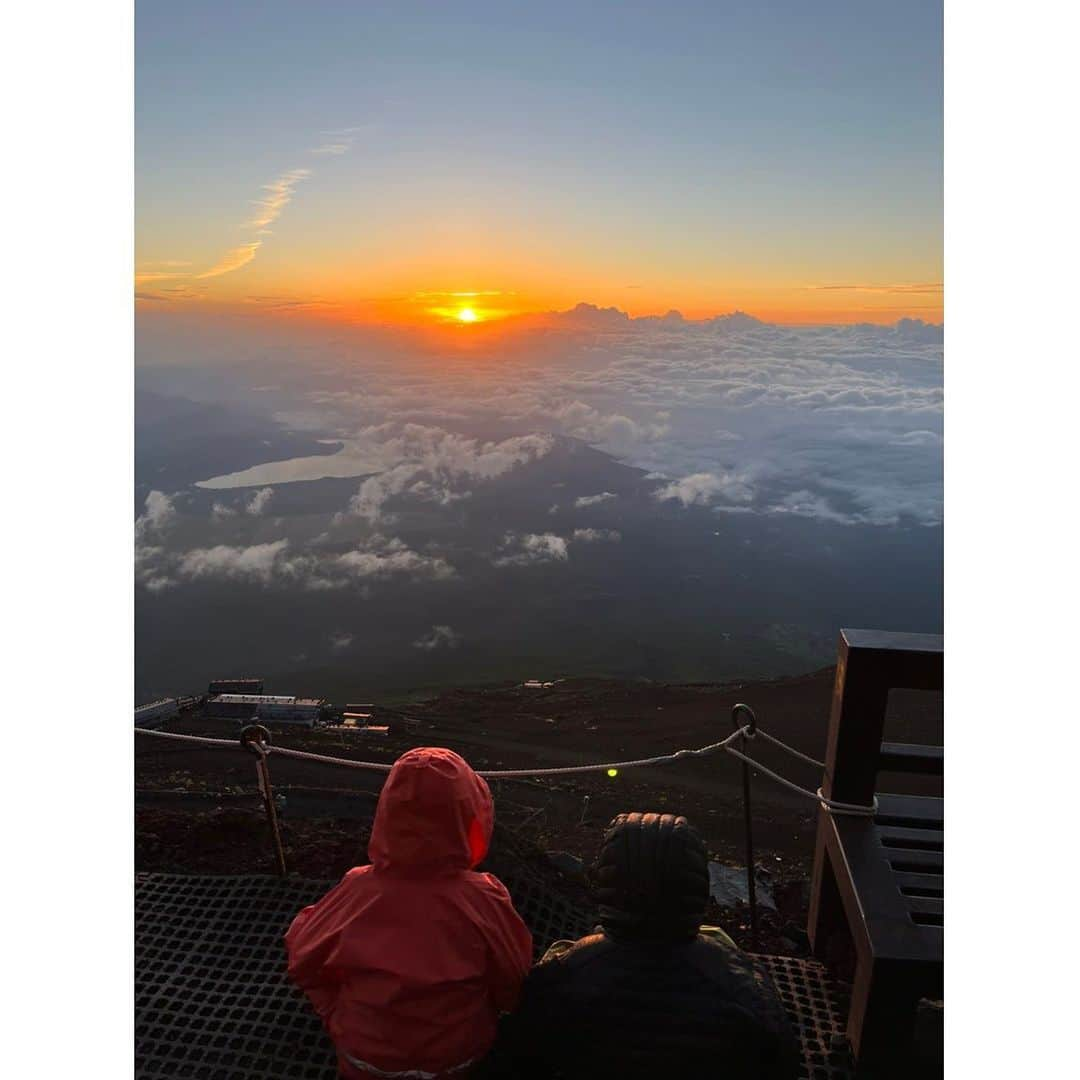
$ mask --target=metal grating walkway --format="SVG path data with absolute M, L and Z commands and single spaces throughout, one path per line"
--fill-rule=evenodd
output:
M 272 876 L 199 876 L 138 874 L 135 899 L 136 1011 L 135 1075 L 140 1080 L 187 1078 L 194 1080 L 262 1080 L 268 1078 L 335 1080 L 336 1068 L 332 1047 L 301 993 L 288 982 L 284 967 L 283 933 L 298 909 L 316 900 L 334 883 Z M 801 1038 L 804 1054 L 803 1080 L 850 1080 L 851 1072 L 843 1040 L 844 1018 L 823 968 L 815 962 L 779 957 L 761 957 Z M 517 876 L 499 869 L 520 913 L 533 930 L 539 952 L 559 938 L 575 938 L 590 930 L 593 921 L 588 910 L 563 896 L 537 872 L 523 867 Z

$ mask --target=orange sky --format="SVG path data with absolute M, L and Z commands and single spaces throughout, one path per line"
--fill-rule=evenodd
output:
M 674 309 L 689 319 L 705 319 L 740 309 L 766 321 L 791 324 L 868 322 L 891 323 L 906 316 L 932 322 L 943 322 L 943 296 L 940 282 L 837 283 L 826 286 L 807 285 L 723 287 L 680 290 L 660 285 L 585 286 L 578 292 L 559 287 L 537 288 L 487 287 L 468 280 L 443 287 L 366 289 L 344 282 L 323 281 L 319 289 L 285 288 L 286 282 L 270 281 L 245 289 L 239 280 L 215 288 L 181 278 L 136 281 L 140 305 L 152 307 L 226 308 L 282 314 L 301 313 L 332 321 L 412 325 L 450 324 L 465 330 L 478 325 L 523 316 L 570 309 L 580 302 L 621 309 L 633 317 L 664 314 Z
M 583 302 L 649 316 L 676 309 L 693 319 L 742 310 L 763 319 L 788 323 L 942 319 L 942 53 L 940 4 L 853 5 L 838 0 L 786 5 L 782 18 L 767 5 L 589 3 L 425 5 L 422 15 L 405 4 L 306 5 L 267 0 L 254 18 L 246 5 L 193 0 L 184 6 L 142 5 L 136 21 L 136 284 L 141 303 L 312 312 L 343 320 L 430 326 L 470 306 L 482 322 L 513 313 L 565 310 Z

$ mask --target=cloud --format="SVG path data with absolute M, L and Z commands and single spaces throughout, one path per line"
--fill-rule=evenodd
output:
M 573 541 L 588 542 L 621 542 L 622 534 L 617 530 L 589 528 L 579 528 L 574 530 L 572 537 Z
M 889 444 L 893 446 L 917 446 L 940 447 L 943 442 L 941 434 L 928 430 L 914 430 L 906 432 L 891 439 Z
M 582 496 L 575 499 L 575 507 L 581 508 L 599 504 L 618 498 L 617 494 L 605 491 L 594 495 L 586 496 Z
M 899 338 L 931 345 L 939 345 L 943 343 L 944 329 L 941 324 L 927 323 L 920 319 L 908 318 L 902 318 L 896 323 L 895 332 Z
M 434 502 L 441 506 L 446 506 L 461 500 L 471 498 L 472 491 L 455 491 L 445 484 L 435 483 L 422 479 L 417 481 L 408 488 L 408 493 L 424 501 Z
M 340 141 L 332 141 L 324 143 L 317 147 L 311 149 L 309 152 L 315 155 L 326 155 L 339 156 L 345 154 L 350 147 L 350 142 L 342 140 Z
M 546 410 L 538 410 L 539 414 L 555 422 L 562 433 L 590 442 L 608 445 L 616 448 L 662 436 L 669 428 L 663 423 L 636 421 L 621 413 L 606 414 L 579 399 L 558 404 Z
M 135 274 L 136 286 L 141 286 L 167 280 L 198 281 L 213 279 L 236 271 L 253 261 L 261 247 L 266 236 L 270 235 L 270 226 L 277 221 L 292 199 L 298 185 L 314 175 L 311 169 L 301 167 L 288 170 L 263 187 L 264 194 L 255 202 L 253 215 L 240 225 L 241 229 L 253 231 L 254 237 L 230 248 L 209 268 L 197 273 L 187 269 L 175 269 L 190 266 L 188 261 L 168 260 L 150 264 Z M 345 153 L 351 145 L 352 135 L 346 132 L 310 151 L 315 154 L 328 154 L 333 155 Z M 137 299 L 160 301 L 185 298 L 198 293 L 189 286 L 176 289 L 174 294 L 137 292 Z
M 180 577 L 190 580 L 211 577 L 239 580 L 250 580 L 268 583 L 274 575 L 275 565 L 288 546 L 288 540 L 283 540 L 243 547 L 224 545 L 194 549 L 185 553 L 180 558 L 176 570 Z
M 672 502 L 788 511 L 784 499 L 800 490 L 818 493 L 833 512 L 866 515 L 869 522 L 888 522 L 890 507 L 905 506 L 904 519 L 933 526 L 942 517 L 940 438 L 943 410 L 943 327 L 906 318 L 893 325 L 779 326 L 739 312 L 706 320 L 640 319 L 592 310 L 569 319 L 509 321 L 497 337 L 477 341 L 467 364 L 448 363 L 433 345 L 411 330 L 358 330 L 305 343 L 320 367 L 320 384 L 290 406 L 290 418 L 313 417 L 320 430 L 344 434 L 341 453 L 262 466 L 203 484 L 208 487 L 261 486 L 290 480 L 330 476 L 383 477 L 358 496 L 354 515 L 380 526 L 400 499 L 446 504 L 466 495 L 484 478 L 452 468 L 455 446 L 479 454 L 479 448 L 517 439 L 571 436 L 662 479 Z M 704 474 L 735 480 L 725 489 L 690 489 L 678 479 Z M 408 424 L 425 434 L 405 434 Z M 559 499 L 564 512 L 574 498 Z M 854 441 L 855 429 L 869 434 Z
M 506 292 L 502 290 L 471 290 L 469 291 L 420 291 L 413 294 L 413 299 L 420 300 L 442 299 L 447 300 L 482 297 L 509 296 L 517 295 L 516 292 Z
M 257 306 L 262 309 L 286 312 L 291 311 L 322 310 L 336 306 L 331 301 L 315 297 L 295 297 L 284 295 L 248 295 L 243 298 L 245 303 Z
M 630 321 L 627 313 L 615 307 L 601 308 L 593 304 L 582 302 L 570 310 L 551 314 L 565 324 L 594 329 L 621 329 Z
M 224 254 L 218 262 L 209 269 L 196 275 L 196 279 L 205 279 L 217 277 L 234 271 L 243 267 L 253 260 L 262 243 L 261 238 L 233 248 Z
M 266 487 L 255 492 L 245 508 L 246 513 L 250 515 L 257 516 L 262 514 L 274 495 L 274 489 L 271 487 Z
M 908 294 L 939 294 L 943 292 L 943 283 L 896 284 L 831 284 L 808 286 L 809 291 L 851 291 L 869 293 Z
M 248 584 L 296 586 L 310 590 L 344 589 L 355 585 L 392 579 L 411 581 L 443 581 L 457 576 L 454 567 L 442 556 L 414 551 L 399 539 L 376 534 L 346 551 L 326 551 L 314 541 L 306 547 L 296 547 L 286 538 L 246 546 L 222 544 L 170 552 L 163 545 L 136 544 L 136 580 L 154 592 L 188 582 L 214 579 Z
M 187 272 L 147 270 L 140 270 L 135 272 L 135 280 L 138 285 L 151 284 L 163 281 L 172 280 L 183 279 L 189 276 Z
M 366 520 L 374 524 L 382 518 L 391 518 L 383 512 L 384 504 L 392 497 L 404 491 L 415 482 L 422 470 L 414 465 L 407 464 L 396 466 L 384 473 L 365 480 L 348 504 L 347 513 Z
M 778 505 L 772 507 L 771 512 L 834 522 L 840 524 L 856 524 L 859 520 L 858 516 L 846 514 L 836 511 L 822 495 L 806 490 L 799 490 L 783 497 Z
M 145 500 L 143 513 L 135 521 L 135 534 L 137 542 L 148 535 L 161 532 L 175 519 L 176 513 L 173 502 L 173 497 L 155 489 L 150 491 Z
M 176 583 L 161 566 L 165 551 L 163 546 L 140 543 L 137 537 L 135 549 L 135 570 L 136 580 L 144 585 L 151 592 L 156 593 L 171 587 Z
M 361 433 L 364 450 L 372 462 L 397 462 L 376 475 L 365 479 L 347 506 L 345 516 L 356 516 L 373 523 L 389 520 L 383 507 L 391 498 L 403 495 L 444 505 L 470 496 L 470 491 L 461 489 L 463 484 L 494 479 L 521 465 L 547 455 L 553 444 L 552 437 L 544 435 L 515 436 L 496 442 L 483 442 L 438 428 L 409 423 L 400 426 L 391 424 L 367 429 Z
M 432 625 L 429 633 L 419 638 L 412 643 L 414 648 L 429 651 L 441 648 L 456 648 L 460 642 L 460 637 L 451 626 L 443 624 Z
M 501 548 L 502 554 L 495 557 L 492 562 L 497 566 L 520 566 L 563 561 L 567 561 L 569 557 L 567 540 L 552 533 L 537 534 L 533 533 L 521 534 L 509 532 L 504 536 Z
M 445 580 L 455 576 L 455 569 L 441 557 L 424 555 L 410 549 L 401 540 L 393 539 L 374 549 L 369 545 L 338 556 L 331 566 L 354 580 L 387 578 L 393 576 L 404 576 L 417 580 Z
M 341 156 L 348 152 L 352 147 L 356 135 L 364 129 L 358 126 L 326 131 L 319 133 L 324 137 L 324 141 L 309 151 L 312 155 L 321 156 Z
M 752 499 L 752 490 L 742 479 L 732 476 L 703 472 L 690 475 L 679 480 L 673 481 L 654 492 L 654 497 L 659 501 L 677 500 L 685 507 L 696 505 L 708 505 L 719 499 L 742 504 Z
M 288 171 L 263 188 L 268 193 L 256 203 L 256 214 L 245 226 L 263 231 L 277 219 L 286 205 L 290 202 L 297 185 L 312 175 L 311 169 L 299 168 Z
M 301 168 L 288 171 L 264 187 L 266 195 L 257 201 L 254 215 L 241 227 L 256 230 L 256 238 L 230 250 L 211 268 L 193 276 L 197 279 L 213 278 L 237 270 L 253 260 L 263 241 L 263 237 L 269 234 L 269 226 L 274 223 L 291 200 L 297 185 L 312 175 L 311 169 Z

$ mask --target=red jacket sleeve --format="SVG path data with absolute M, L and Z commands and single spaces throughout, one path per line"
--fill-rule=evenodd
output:
M 324 1017 L 334 1005 L 339 981 L 337 974 L 327 963 L 338 943 L 341 921 L 337 916 L 347 900 L 347 887 L 350 875 L 356 872 L 351 870 L 340 883 L 324 895 L 318 902 L 303 909 L 295 917 L 284 937 L 288 958 L 288 973 L 293 982 L 305 991 L 319 1014 Z
M 495 1008 L 500 1012 L 511 1012 L 516 1006 L 523 981 L 532 964 L 532 935 L 516 911 L 504 885 L 492 875 L 483 873 L 485 895 L 487 899 L 484 915 L 484 927 L 488 942 L 489 972 L 489 988 Z

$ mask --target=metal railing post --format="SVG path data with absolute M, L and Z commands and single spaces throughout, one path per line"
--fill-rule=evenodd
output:
M 248 725 L 243 728 L 240 734 L 241 745 L 256 755 L 256 768 L 260 792 L 262 796 L 268 824 L 270 829 L 279 875 L 285 877 L 287 872 L 269 769 L 267 747 L 271 742 L 270 732 L 261 725 Z
M 750 765 L 743 761 L 742 768 L 744 820 L 745 828 L 745 850 L 748 898 L 752 944 L 755 951 L 759 948 L 759 930 L 754 865 Z M 739 719 L 741 713 L 746 713 L 751 734 L 756 733 L 756 718 L 752 709 L 747 705 L 738 702 L 732 709 L 731 715 L 734 729 L 739 730 L 741 726 Z M 747 738 L 744 734 L 741 740 L 741 748 L 745 754 Z

